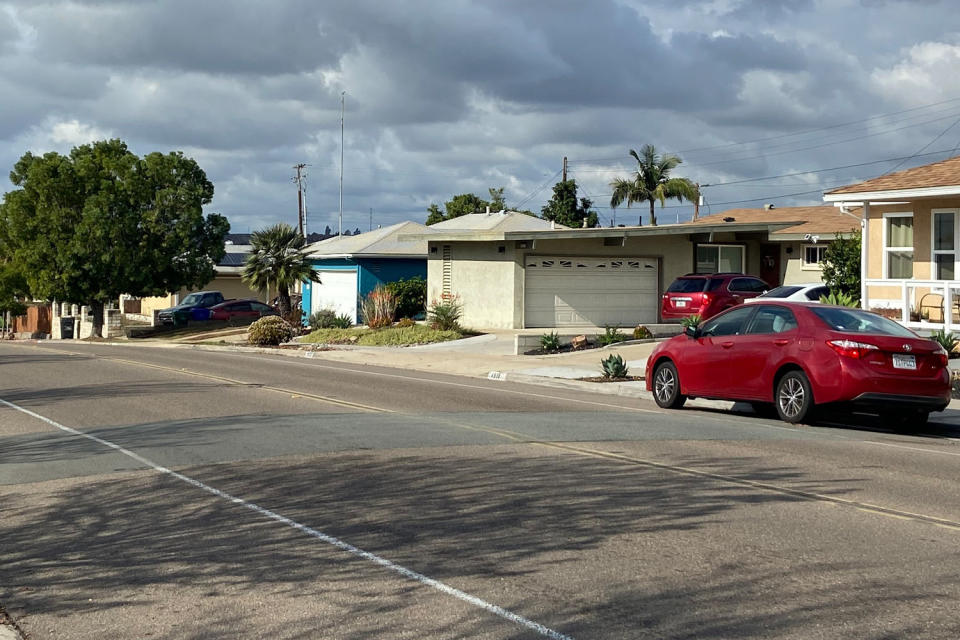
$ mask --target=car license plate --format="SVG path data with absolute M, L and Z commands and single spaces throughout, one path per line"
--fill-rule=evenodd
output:
M 899 369 L 916 370 L 916 359 L 914 355 L 893 354 L 893 367 Z
M 675 306 L 679 308 L 680 307 L 686 307 L 687 305 L 687 301 L 685 300 L 676 300 L 675 302 Z

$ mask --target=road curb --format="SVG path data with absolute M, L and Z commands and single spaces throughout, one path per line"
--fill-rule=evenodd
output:
M 511 372 L 490 371 L 486 377 L 491 380 L 504 381 L 549 387 L 570 389 L 596 393 L 649 400 L 653 401 L 653 394 L 645 389 L 637 386 L 624 386 L 628 385 L 635 385 L 639 383 L 598 383 L 567 379 L 562 379 Z M 725 401 L 702 399 L 692 399 L 687 401 L 687 406 L 726 410 L 732 409 L 736 403 L 729 401 Z

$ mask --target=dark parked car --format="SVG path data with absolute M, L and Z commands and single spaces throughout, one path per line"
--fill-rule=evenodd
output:
M 278 316 L 279 312 L 267 305 L 256 300 L 232 300 L 210 307 L 210 320 L 227 321 L 233 323 L 249 323 L 266 316 Z
M 718 315 L 657 346 L 647 361 L 646 385 L 661 408 L 679 408 L 688 397 L 750 401 L 759 412 L 769 411 L 772 404 L 780 418 L 790 423 L 808 420 L 816 408 L 826 405 L 855 408 L 888 416 L 898 427 L 924 425 L 931 411 L 942 411 L 951 399 L 947 352 L 933 340 L 923 338 L 893 321 L 864 310 L 805 302 L 769 302 L 738 306 Z
M 191 320 L 209 320 L 209 308 L 224 301 L 222 293 L 218 291 L 202 291 L 192 293 L 186 296 L 179 304 L 174 307 L 158 311 L 158 319 L 159 323 L 179 326 L 184 325 Z
M 677 278 L 662 296 L 661 315 L 662 319 L 675 319 L 693 315 L 700 315 L 702 319 L 707 319 L 726 309 L 741 303 L 745 300 L 758 296 L 769 289 L 767 283 L 759 278 L 738 273 L 719 273 L 706 275 L 690 274 Z

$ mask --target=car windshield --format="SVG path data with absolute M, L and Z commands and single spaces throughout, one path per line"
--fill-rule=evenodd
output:
M 915 338 L 916 334 L 896 322 L 876 314 L 852 308 L 848 309 L 833 307 L 819 307 L 811 310 L 831 328 L 835 330 L 856 333 L 865 333 Z
M 758 297 L 765 298 L 786 298 L 799 291 L 803 287 L 795 286 L 779 286 Z
M 185 297 L 180 304 L 182 306 L 199 304 L 203 298 L 202 294 L 196 293 L 192 293 Z
M 707 278 L 679 278 L 670 285 L 667 290 L 668 292 L 677 293 L 695 293 L 703 291 L 707 282 Z

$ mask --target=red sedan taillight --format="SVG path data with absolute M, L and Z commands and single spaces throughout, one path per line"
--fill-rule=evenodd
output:
M 938 346 L 937 350 L 934 352 L 934 356 L 936 357 L 938 365 L 942 367 L 947 367 L 949 363 L 949 355 L 945 349 L 941 346 Z
M 833 340 L 826 343 L 830 347 L 841 356 L 857 359 L 865 357 L 871 351 L 879 350 L 876 345 L 849 340 Z

